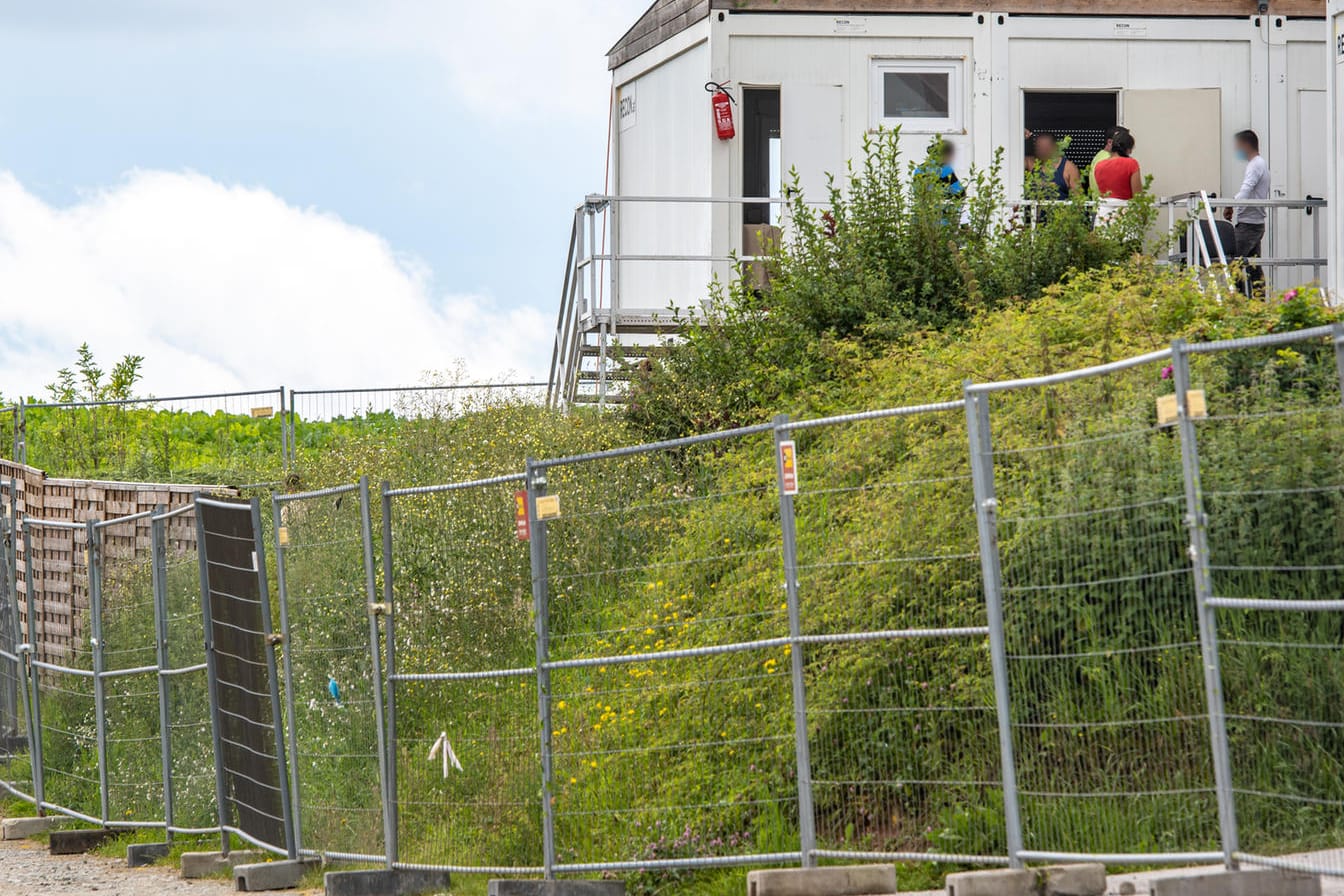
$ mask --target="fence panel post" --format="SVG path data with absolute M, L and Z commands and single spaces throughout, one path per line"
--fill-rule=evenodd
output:
M 1002 600 L 1002 580 L 997 532 L 997 504 L 988 398 L 972 391 L 968 382 L 964 391 L 980 556 L 984 587 L 1000 752 L 1007 847 L 1010 867 L 1022 868 L 1023 841 L 1015 763 Z
M 806 691 L 802 642 L 801 610 L 798 582 L 798 558 L 793 490 L 786 487 L 784 444 L 790 435 L 787 414 L 775 417 L 774 442 L 783 554 L 784 580 L 789 626 L 795 745 L 797 772 L 799 827 L 801 860 L 804 867 L 815 867 L 816 840 L 806 702 Z
M 292 665 L 291 632 L 288 596 L 286 553 L 282 504 L 274 493 L 271 497 L 273 525 L 276 548 L 276 580 L 282 643 L 284 647 L 281 663 L 281 674 L 283 678 L 289 773 L 282 785 L 289 789 L 289 799 L 292 815 L 292 834 L 295 851 L 302 849 L 302 818 L 299 774 L 300 770 Z
M 34 552 L 29 521 L 25 518 L 21 523 L 25 547 L 25 581 L 27 618 L 26 649 L 31 712 L 29 717 L 30 751 L 37 815 L 42 816 L 45 799 L 45 787 L 42 750 L 40 689 L 38 680 L 39 672 L 32 664 L 37 658 L 38 640 L 33 556 Z
M 105 700 L 104 655 L 102 616 L 102 564 L 101 535 L 94 520 L 90 520 L 85 523 L 87 563 L 89 587 L 90 620 L 95 710 L 95 724 L 100 806 L 100 821 L 105 827 L 109 819 L 109 779 Z
M 1177 340 L 1172 344 L 1174 384 L 1176 391 L 1186 510 L 1186 522 L 1190 538 L 1189 553 L 1194 578 L 1196 606 L 1209 720 L 1214 777 L 1224 864 L 1234 870 L 1239 847 L 1234 795 L 1232 790 L 1230 754 L 1226 731 L 1217 630 L 1217 611 L 1207 604 L 1213 592 L 1208 558 L 1207 517 L 1204 510 L 1198 446 L 1194 421 L 1189 412 L 1188 395 L 1191 385 L 1189 354 L 1184 340 Z
M 157 671 L 157 691 L 159 707 L 160 751 L 165 828 L 165 840 L 171 843 L 175 824 L 174 797 L 172 782 L 172 767 L 170 682 L 167 673 L 170 668 L 167 587 L 167 566 L 166 521 L 159 516 L 167 509 L 162 505 L 157 505 L 150 519 L 151 549 L 151 575 L 155 623 L 155 639 Z
M 556 852 L 552 796 L 553 772 L 549 656 L 549 609 L 546 522 L 537 518 L 536 499 L 546 494 L 546 468 L 528 458 L 526 463 L 527 513 L 530 518 L 530 559 L 536 638 L 536 656 L 538 691 L 538 713 L 541 730 L 540 748 L 542 779 L 543 866 L 546 879 L 555 879 Z
M 376 732 L 376 748 L 378 757 L 386 867 L 391 868 L 392 861 L 389 844 L 393 836 L 394 818 L 391 812 L 391 801 L 388 789 L 388 762 L 385 729 L 385 708 L 382 687 L 383 678 L 379 618 L 387 609 L 385 605 L 380 605 L 378 599 L 371 517 L 369 481 L 367 475 L 360 478 L 360 498 L 361 534 L 365 580 L 366 609 L 369 627 L 369 643 Z
M 399 816 L 397 770 L 397 742 L 395 688 L 394 677 L 397 671 L 396 652 L 392 512 L 391 482 L 383 481 L 380 485 L 382 517 L 381 521 L 382 533 L 383 596 L 385 620 L 384 633 L 386 655 L 386 677 L 380 686 L 385 686 L 385 714 L 386 736 L 384 751 L 387 811 L 390 826 L 386 832 L 385 848 L 389 867 L 399 861 Z
M 1336 368 L 1341 401 L 1344 404 L 1344 323 L 1334 323 L 1331 336 L 1334 348 Z

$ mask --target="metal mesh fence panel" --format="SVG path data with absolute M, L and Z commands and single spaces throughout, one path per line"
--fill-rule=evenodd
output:
M 26 456 L 15 459 L 59 476 L 78 476 L 117 480 L 184 482 L 214 480 L 255 481 L 259 470 L 269 479 L 279 478 L 285 457 L 284 394 L 282 389 L 260 391 L 111 401 L 32 404 L 21 406 L 19 419 Z M 237 428 L 247 429 L 249 438 L 238 437 Z
M 100 677 L 106 763 L 106 821 L 110 824 L 144 824 L 163 821 L 163 768 L 161 760 L 156 602 L 154 587 L 151 515 L 147 513 L 97 524 L 93 528 L 95 542 L 94 593 L 100 614 L 95 635 L 101 639 Z
M 782 586 L 784 580 L 772 433 L 765 427 L 724 438 L 609 455 L 544 468 L 546 498 L 535 496 L 538 517 L 557 514 L 545 524 L 550 738 L 557 870 L 641 869 L 658 879 L 664 868 L 799 858 L 798 789 L 791 693 L 789 627 Z
M 57 523 L 29 519 L 23 520 L 26 543 L 28 619 L 33 620 L 36 643 L 68 642 L 60 661 L 32 660 L 33 720 L 36 732 L 35 783 L 41 808 L 98 823 L 105 815 L 101 777 L 104 766 L 100 759 L 99 716 L 94 676 L 95 658 L 88 629 L 89 606 L 53 607 L 48 598 L 49 576 L 68 582 L 89 582 L 89 529 L 85 524 Z M 33 575 L 32 558 L 38 549 L 70 558 L 69 568 L 57 570 L 50 563 L 41 578 Z
M 1279 864 L 1319 873 L 1344 874 L 1344 629 L 1341 625 L 1344 587 L 1344 405 L 1340 384 L 1344 332 L 1336 332 L 1201 347 L 1190 360 L 1195 418 L 1207 529 L 1211 599 L 1217 614 L 1219 657 L 1241 858 L 1258 864 Z
M 26 799 L 32 799 L 31 766 L 28 755 L 28 696 L 25 659 L 20 646 L 26 643 L 18 604 L 15 540 L 15 532 L 10 500 L 8 494 L 0 505 L 0 788 L 10 795 Z
M 164 679 L 167 701 L 168 752 L 170 757 L 169 806 L 165 809 L 171 832 L 201 832 L 219 828 L 210 703 L 205 660 L 205 635 L 201 607 L 199 553 L 195 538 L 188 538 L 186 532 L 167 525 L 172 518 L 190 514 L 191 506 L 163 514 L 163 546 L 161 563 L 162 601 L 165 608 L 163 630 L 166 642 Z
M 393 606 L 388 625 L 390 684 L 389 723 L 394 763 L 399 862 L 469 872 L 536 873 L 543 865 L 540 739 L 528 545 L 515 535 L 516 492 L 522 487 L 522 476 L 446 487 L 384 494 L 384 592 Z
M 788 433 L 796 442 L 798 579 L 807 686 L 808 732 L 818 848 L 829 858 L 919 858 L 1000 864 L 1007 861 L 1000 763 L 970 469 L 962 403 L 921 412 L 883 414 L 825 424 L 801 423 Z
M 1158 397 L 1172 390 L 1166 358 L 1084 375 L 1050 378 L 982 396 L 987 403 L 1002 574 L 1002 605 L 1012 741 L 1019 787 L 1023 854 L 1027 858 L 1140 855 L 1147 862 L 1218 858 L 1219 832 L 1214 768 L 1186 514 L 1180 438 L 1174 428 L 1160 423 Z
M 383 857 L 382 790 L 379 729 L 382 724 L 380 662 L 370 641 L 368 584 L 372 554 L 366 489 L 358 485 L 314 493 L 274 498 L 277 569 L 284 650 L 284 698 L 287 716 L 292 799 L 299 849 L 371 857 Z
M 490 384 L 452 384 L 383 388 L 324 390 L 294 390 L 290 394 L 286 418 L 292 450 L 296 453 L 321 451 L 339 440 L 357 434 L 390 434 L 409 421 L 443 419 L 502 405 L 540 404 L 545 400 L 546 384 L 536 381 Z

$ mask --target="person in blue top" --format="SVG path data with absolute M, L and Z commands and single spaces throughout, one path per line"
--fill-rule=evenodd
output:
M 916 169 L 916 174 L 929 174 L 936 175 L 938 182 L 944 185 L 947 194 L 951 199 L 964 195 L 965 188 L 958 178 L 953 164 L 955 160 L 956 149 L 954 144 L 938 137 L 930 147 L 929 157 L 925 164 Z

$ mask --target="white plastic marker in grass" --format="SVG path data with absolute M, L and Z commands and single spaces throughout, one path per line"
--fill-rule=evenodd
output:
M 433 744 L 428 757 L 431 762 L 439 755 L 442 760 L 442 772 L 443 778 L 447 779 L 450 766 L 460 772 L 464 770 L 456 755 L 445 731 L 443 731 Z

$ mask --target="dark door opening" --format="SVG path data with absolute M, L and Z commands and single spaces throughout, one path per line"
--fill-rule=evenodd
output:
M 1024 122 L 1027 129 L 1036 133 L 1054 133 L 1063 145 L 1067 137 L 1068 143 L 1064 153 L 1066 158 L 1075 163 L 1080 171 L 1086 171 L 1096 153 L 1104 147 L 1106 130 L 1118 123 L 1118 92 L 1032 92 L 1024 93 Z
M 776 88 L 745 88 L 742 97 L 743 135 L 743 190 L 746 197 L 773 197 L 779 194 L 782 174 L 779 169 L 781 127 L 780 91 Z M 752 203 L 744 208 L 744 225 L 768 225 L 774 222 L 773 209 L 769 203 Z

